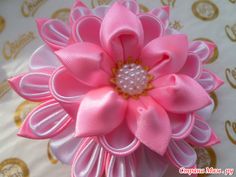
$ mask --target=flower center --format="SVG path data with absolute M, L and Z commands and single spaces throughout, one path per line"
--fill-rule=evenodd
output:
M 147 68 L 143 67 L 140 63 L 136 62 L 129 62 L 125 63 L 119 63 L 118 65 L 113 71 L 114 76 L 111 83 L 115 84 L 117 91 L 126 97 L 135 97 L 145 93 L 146 90 L 151 88 L 150 80 L 152 79 L 150 75 L 151 74 L 148 74 Z
M 136 95 L 140 94 L 144 91 L 147 86 L 148 82 L 148 74 L 146 70 L 144 70 L 142 66 L 134 63 L 130 63 L 132 64 L 127 64 L 123 65 L 123 67 L 118 70 L 116 77 L 116 83 L 119 88 L 125 93 L 129 94 L 130 95 Z

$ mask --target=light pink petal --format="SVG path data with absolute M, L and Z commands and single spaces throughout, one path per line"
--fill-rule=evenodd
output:
M 73 160 L 76 153 L 80 147 L 82 143 L 83 139 L 82 139 L 75 137 L 74 138 L 75 122 L 73 121 L 72 120 L 68 126 L 61 132 L 56 136 L 51 139 L 50 144 L 51 149 L 53 153 L 60 162 L 71 165 Z
M 124 60 L 131 56 L 135 61 L 139 56 L 140 47 L 141 47 L 143 43 L 143 32 L 142 25 L 140 21 L 137 16 L 130 11 L 128 9 L 116 2 L 108 11 L 102 22 L 100 34 L 100 40 L 104 49 L 116 60 Z
M 168 35 L 170 36 L 166 36 L 158 38 L 153 40 L 144 47 L 141 54 L 141 59 L 144 65 L 145 65 L 151 68 L 150 73 L 154 75 L 155 77 L 159 77 L 161 75 L 171 73 L 175 73 L 179 71 L 184 65 L 186 61 L 187 57 L 187 50 L 188 44 L 187 37 L 184 35 Z
M 109 85 L 110 83 L 110 79 L 109 75 L 111 72 L 112 65 L 112 61 L 106 53 L 98 46 L 94 44 L 85 42 L 83 43 L 78 43 L 71 45 L 68 47 L 55 52 L 65 67 L 78 79 L 85 84 L 92 86 L 100 86 Z
M 164 6 L 160 8 L 156 8 L 154 9 L 150 12 L 149 13 L 153 15 L 159 20 L 160 20 L 166 30 L 167 26 L 168 28 L 169 22 L 169 13 L 170 9 L 169 11 L 169 6 Z
M 139 17 L 140 21 L 141 21 L 144 33 L 144 46 L 152 40 L 163 35 L 164 31 L 164 28 L 162 23 L 156 18 L 151 14 L 140 14 Z
M 186 62 L 182 68 L 179 72 L 180 74 L 184 74 L 189 76 L 190 77 L 194 79 L 196 79 L 201 75 L 202 69 L 202 63 L 199 59 L 197 55 L 190 53 L 189 52 Z
M 191 43 L 190 42 L 189 51 L 191 53 L 193 53 L 198 56 L 201 61 L 203 62 L 207 62 L 208 59 L 213 55 L 215 47 L 216 47 L 214 43 L 205 41 L 196 40 Z
M 99 6 L 98 6 L 94 9 L 93 10 L 93 14 L 98 17 L 102 19 L 103 19 L 107 12 L 109 8 L 109 6 L 103 5 Z
M 100 31 L 101 23 L 102 20 L 100 18 L 93 15 L 86 16 L 82 17 L 75 22 L 72 29 L 72 33 L 74 40 L 74 41 L 81 42 L 90 42 L 97 45 L 100 45 L 100 40 L 99 35 Z
M 147 97 L 148 98 L 143 98 L 142 103 L 143 101 L 145 105 L 141 104 L 141 102 L 137 100 L 138 101 L 131 99 L 129 100 L 127 116 L 126 119 L 128 123 L 128 125 L 130 129 L 137 138 L 144 144 L 157 153 L 162 155 L 164 154 L 166 150 L 171 137 L 171 129 L 169 119 L 167 114 L 163 108 L 154 102 L 151 98 Z M 159 141 L 154 141 L 155 139 Z
M 48 19 L 50 20 L 44 19 L 38 19 L 36 20 L 37 24 L 39 33 L 41 37 L 48 46 L 52 48 L 50 49 L 57 50 L 66 47 L 68 44 L 70 36 L 70 30 L 68 26 L 62 21 L 55 19 Z
M 209 120 L 211 118 L 213 110 L 214 110 L 215 105 L 213 99 L 211 99 L 211 104 L 195 112 L 195 114 L 196 114 L 201 117 L 205 119 L 203 120 Z
M 224 83 L 217 75 L 212 72 L 208 70 L 204 69 L 201 74 L 199 78 L 197 80 L 200 85 L 208 92 L 211 92 L 217 89 Z
M 46 45 L 42 45 L 37 49 L 35 51 L 31 56 L 30 58 L 29 69 L 32 71 L 36 71 L 44 69 L 53 70 L 60 66 L 61 64 L 57 57 L 56 56 Z
M 84 139 L 82 144 L 77 153 L 73 162 L 72 168 L 72 172 L 71 176 L 74 177 L 101 177 L 103 174 L 105 166 L 105 162 L 106 154 L 103 148 L 92 139 L 88 138 L 89 139 Z
M 191 132 L 194 125 L 195 119 L 195 117 L 191 114 L 180 114 L 168 113 L 172 129 L 172 138 L 175 139 L 183 139 L 187 137 Z
M 108 156 L 106 160 L 106 165 L 105 170 L 106 176 L 111 177 L 137 177 L 136 173 L 137 169 L 135 161 L 136 160 L 133 154 L 130 154 L 132 155 L 122 157 L 111 155 Z
M 168 148 L 166 155 L 168 159 L 172 162 L 172 164 L 179 168 L 181 167 L 190 168 L 194 166 L 196 162 L 197 158 L 196 152 L 195 151 L 188 143 L 183 140 L 175 141 L 176 140 L 171 140 L 169 145 Z
M 192 112 L 200 109 L 210 104 L 211 103 L 211 99 L 207 92 L 194 80 L 186 75 L 181 75 L 171 74 L 159 78 L 157 79 L 153 82 L 154 87 L 155 88 L 149 91 L 149 92 L 152 97 L 167 110 L 170 112 L 177 113 L 181 113 L 179 114 L 185 113 Z
M 118 0 L 119 3 L 131 11 L 135 14 L 139 14 L 139 5 L 136 0 Z
M 56 135 L 62 131 L 69 124 L 72 119 L 69 116 L 62 108 L 59 103 L 54 100 L 50 100 L 40 105 L 28 114 L 18 134 L 20 136 L 27 137 L 25 138 L 40 139 L 45 139 L 50 138 Z
M 72 26 L 74 22 L 78 20 L 80 18 L 87 15 L 91 15 L 92 13 L 90 9 L 80 0 L 76 0 L 71 9 L 70 14 L 70 25 Z
M 123 123 L 110 133 L 104 136 L 102 136 L 98 138 L 100 143 L 104 148 L 107 151 L 112 154 L 116 156 L 125 156 L 129 154 L 130 154 L 138 148 L 140 144 L 139 140 L 131 133 L 126 124 L 126 122 L 123 122 Z
M 84 137 L 85 136 L 96 136 L 103 135 L 109 133 L 121 124 L 124 119 L 125 114 L 127 105 L 126 101 L 113 90 L 113 88 L 108 87 L 104 87 L 99 89 L 93 90 L 87 93 L 84 98 L 81 102 L 77 117 L 76 128 L 76 136 Z
M 168 164 L 164 157 L 163 157 L 152 151 L 148 148 L 144 146 L 140 146 L 140 147 L 135 153 L 137 170 L 136 175 L 138 177 L 162 177 L 165 173 L 167 169 L 168 165 Z
M 220 142 L 219 138 L 217 137 L 215 133 L 210 127 L 206 121 L 205 121 L 200 117 L 196 115 L 196 118 L 195 123 L 193 129 L 191 133 L 187 138 L 186 140 L 190 143 L 194 145 L 201 146 L 211 146 Z
M 51 98 L 51 95 L 49 89 L 49 81 L 51 73 L 51 71 L 43 70 L 41 71 L 36 71 L 23 74 L 9 79 L 9 83 L 16 93 L 17 93 L 22 97 L 27 100 L 34 101 L 43 101 L 47 100 Z

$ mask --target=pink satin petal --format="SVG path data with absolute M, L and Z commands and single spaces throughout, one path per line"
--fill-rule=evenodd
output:
M 50 138 L 56 135 L 64 129 L 65 129 L 68 124 L 70 123 L 71 119 L 68 114 L 64 111 L 58 102 L 54 100 L 50 100 L 40 105 L 28 114 L 18 134 L 20 136 L 27 137 L 25 138 L 40 139 L 45 139 Z
M 68 26 L 63 22 L 59 20 L 55 19 L 48 19 L 50 20 L 42 19 L 37 19 L 36 21 L 38 26 L 38 30 L 41 37 L 47 45 L 53 49 L 53 50 L 57 50 L 63 48 L 67 46 L 69 41 L 70 35 L 70 30 Z
M 186 138 L 191 132 L 193 128 L 195 120 L 195 117 L 191 114 L 178 114 L 168 113 L 172 129 L 172 138 L 177 140 Z
M 133 59 L 137 59 L 139 56 L 140 47 L 142 46 L 143 42 L 143 32 L 142 25 L 140 21 L 137 16 L 130 11 L 128 9 L 116 2 L 108 11 L 102 22 L 100 34 L 100 40 L 103 47 L 115 60 L 115 61 L 120 60 L 124 60 L 128 58 L 128 57 L 132 57 Z
M 162 23 L 156 18 L 151 14 L 140 14 L 139 17 L 140 21 L 141 21 L 144 33 L 144 46 L 152 40 L 163 35 L 164 31 L 164 28 Z
M 102 19 L 103 19 L 107 12 L 109 8 L 109 6 L 103 5 L 99 6 L 97 6 L 97 7 L 93 9 L 93 14 L 98 17 Z
M 194 145 L 201 146 L 211 146 L 220 142 L 219 138 L 216 135 L 212 129 L 208 124 L 206 121 L 205 121 L 200 117 L 196 115 L 195 114 L 196 118 L 195 123 L 193 129 L 191 133 L 187 138 L 186 140 L 190 143 Z
M 33 101 L 37 101 L 39 102 L 47 100 L 51 98 L 52 97 L 49 90 L 49 80 L 51 73 L 51 71 L 43 70 L 39 71 L 36 71 L 23 74 L 17 76 L 9 79 L 8 81 L 12 89 L 22 97 L 27 100 Z
M 184 65 L 186 61 L 187 57 L 187 50 L 188 44 L 187 37 L 184 35 L 171 35 L 162 37 L 153 40 L 144 47 L 141 53 L 141 59 L 144 65 L 145 65 L 151 68 L 151 69 L 150 73 L 157 77 L 164 74 L 175 73 L 179 71 Z
M 76 128 L 76 136 L 82 137 L 91 136 L 95 136 L 104 135 L 112 131 L 121 124 L 124 119 L 125 114 L 127 105 L 126 101 L 113 90 L 113 88 L 108 87 L 104 87 L 99 89 L 93 90 L 87 93 L 84 98 L 81 102 L 77 117 Z
M 139 14 L 139 5 L 136 0 L 118 0 L 119 3 L 128 9 L 135 14 Z
M 193 53 L 198 56 L 201 61 L 204 62 L 205 62 L 213 55 L 215 47 L 215 44 L 211 42 L 197 40 L 190 43 L 189 50 L 190 53 Z
M 137 169 L 135 168 L 137 168 L 135 156 L 132 154 L 127 156 L 122 157 L 111 155 L 108 156 L 106 160 L 106 164 L 105 171 L 106 176 L 111 177 L 137 177 L 136 173 Z
M 189 52 L 186 62 L 179 72 L 180 74 L 184 74 L 189 76 L 190 77 L 194 79 L 196 79 L 201 75 L 202 67 L 202 63 L 199 59 L 197 55 L 190 53 Z
M 100 143 L 104 148 L 107 151 L 112 154 L 116 156 L 125 156 L 132 153 L 134 151 L 139 147 L 140 143 L 138 139 L 131 133 L 126 124 L 126 122 L 123 122 L 123 123 L 110 133 L 104 136 L 99 137 L 98 139 Z
M 208 92 L 211 92 L 219 88 L 224 82 L 216 75 L 212 72 L 206 69 L 204 69 L 201 74 L 199 78 L 197 80 L 200 85 Z
M 165 173 L 167 169 L 168 165 L 168 164 L 165 158 L 152 151 L 148 148 L 144 146 L 140 146 L 136 152 L 135 153 L 137 169 L 136 176 L 139 177 L 162 177 Z
M 157 104 L 150 98 L 149 97 L 147 98 L 143 98 L 141 102 L 145 102 L 144 105 L 139 101 L 138 101 L 131 99 L 129 100 L 127 116 L 126 119 L 128 123 L 128 125 L 131 131 L 141 142 L 147 146 L 152 150 L 161 155 L 163 155 L 165 152 L 167 148 L 169 141 L 171 137 L 171 129 L 169 119 L 167 114 L 163 108 Z M 156 139 L 159 141 L 154 141 Z
M 201 117 L 205 119 L 203 120 L 209 120 L 211 118 L 213 110 L 214 110 L 215 105 L 213 99 L 211 99 L 211 104 L 195 112 L 195 114 L 196 114 Z
M 84 6 L 76 6 L 75 8 L 71 9 L 70 16 L 70 22 L 71 26 L 78 20 L 82 17 L 89 15 L 93 14 L 92 13 L 92 12 L 88 7 Z
M 210 104 L 211 103 L 211 99 L 207 92 L 194 80 L 186 75 L 181 75 L 171 74 L 159 78 L 157 79 L 153 82 L 154 88 L 155 89 L 150 90 L 149 93 L 155 100 L 167 110 L 170 112 L 183 114 L 181 113 L 187 113 L 195 111 L 200 109 Z
M 85 139 L 81 145 L 81 147 L 78 151 L 73 162 L 72 168 L 72 172 L 71 176 L 74 177 L 101 177 L 103 174 L 105 166 L 105 162 L 106 154 L 103 148 L 92 139 L 88 139 Z
M 75 123 L 74 121 L 71 121 L 69 125 L 61 132 L 57 135 L 51 139 L 50 144 L 51 149 L 56 158 L 57 159 L 61 162 L 66 164 L 70 164 L 71 165 L 73 160 L 76 153 L 80 147 L 82 143 L 83 139 L 74 137 Z
M 99 36 L 101 24 L 101 19 L 95 16 L 91 15 L 87 15 L 83 17 L 82 17 L 74 23 L 72 33 L 74 40 L 80 42 L 84 41 L 85 42 L 90 42 L 97 45 L 100 45 L 100 40 Z
M 164 6 L 160 8 L 156 8 L 149 12 L 151 14 L 155 16 L 155 17 L 161 21 L 165 29 L 168 27 L 169 23 L 169 13 L 170 9 L 169 11 L 169 6 Z
M 109 85 L 110 83 L 110 79 L 109 74 L 111 73 L 111 69 L 113 65 L 112 61 L 106 53 L 98 46 L 94 44 L 85 42 L 83 43 L 78 43 L 71 45 L 68 47 L 55 52 L 58 57 L 66 68 L 79 80 L 85 84 L 92 86 L 100 86 Z
M 93 88 L 75 79 L 71 73 L 65 67 L 61 67 L 56 70 L 53 73 L 50 79 L 50 89 L 51 93 L 55 99 L 61 102 L 71 103 L 73 102 L 77 102 L 81 101 L 84 95 Z
M 46 45 L 43 45 L 36 49 L 35 52 L 31 55 L 30 59 L 29 68 L 31 71 L 35 71 L 44 69 L 53 70 L 60 66 L 61 64 L 57 57 L 56 56 Z
M 183 140 L 175 141 L 176 140 L 171 140 L 169 145 L 168 148 L 166 155 L 167 157 L 172 163 L 174 165 L 178 168 L 182 167 L 189 168 L 193 167 L 195 165 L 197 158 L 197 156 L 195 150 L 187 143 Z

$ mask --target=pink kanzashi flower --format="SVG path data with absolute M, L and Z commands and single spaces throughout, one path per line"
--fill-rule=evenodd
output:
M 215 90 L 223 83 L 215 74 L 204 68 L 204 64 L 212 56 L 215 45 L 208 42 L 199 41 L 189 42 L 187 36 L 176 32 L 168 28 L 169 11 L 167 7 L 154 9 L 147 13 L 141 13 L 137 2 L 133 0 L 120 0 L 109 6 L 103 6 L 91 10 L 79 0 L 72 6 L 69 25 L 54 19 L 41 19 L 37 20 L 40 36 L 46 44 L 38 49 L 31 57 L 29 72 L 13 78 L 9 80 L 12 87 L 19 95 L 26 99 L 43 103 L 32 111 L 27 117 L 19 132 L 20 136 L 36 139 L 51 139 L 51 149 L 60 161 L 72 165 L 72 177 L 100 177 L 105 173 L 107 177 L 162 177 L 169 163 L 179 167 L 196 167 L 196 154 L 192 146 L 210 146 L 219 142 L 217 137 L 206 121 L 211 115 L 215 103 L 208 94 Z

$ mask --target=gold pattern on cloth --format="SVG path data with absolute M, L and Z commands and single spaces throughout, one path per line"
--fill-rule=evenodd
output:
M 234 89 L 236 89 L 236 66 L 234 69 L 226 68 L 225 71 L 225 75 L 226 79 L 230 86 Z
M 236 145 L 236 121 L 232 121 L 229 120 L 225 121 L 225 128 L 226 134 L 228 138 L 230 141 L 231 142 Z
M 211 92 L 210 95 L 210 96 L 213 100 L 214 101 L 214 105 L 213 112 L 215 112 L 217 108 L 219 103 L 218 102 L 218 98 L 215 92 Z
M 6 25 L 6 21 L 5 21 L 4 17 L 0 16 L 0 33 L 3 31 Z
M 31 111 L 41 103 L 33 102 L 31 102 L 27 100 L 26 100 L 22 102 L 16 109 L 14 116 L 14 121 L 17 127 L 19 128 L 26 117 L 30 111 Z
M 91 4 L 92 8 L 94 8 L 101 5 L 107 5 L 112 1 L 110 0 L 91 0 Z
M 139 4 L 140 11 L 143 12 L 144 12 L 144 13 L 149 11 L 149 8 L 143 4 Z
M 213 56 L 209 59 L 208 58 L 207 64 L 209 64 L 213 63 L 218 59 L 219 53 L 218 47 L 216 46 L 214 50 Z M 215 45 L 217 44 L 213 41 L 209 39 L 204 37 L 199 37 L 201 38 L 197 38 L 193 40 L 195 41 L 199 40 L 204 41 L 211 42 L 215 44 Z
M 47 0 L 24 0 L 21 6 L 21 12 L 24 17 L 34 16 L 35 14 L 38 10 Z
M 51 18 L 55 19 L 59 19 L 65 22 L 67 22 L 69 18 L 70 10 L 69 8 L 62 8 L 60 9 L 59 9 L 52 14 Z
M 0 98 L 2 98 L 10 89 L 10 87 L 7 81 L 8 80 L 4 80 L 1 84 L 0 82 Z
M 0 163 L 0 176 L 3 177 L 29 177 L 29 169 L 25 162 L 22 160 L 18 158 L 10 158 L 5 160 Z
M 175 6 L 176 0 L 161 0 L 162 5 L 173 7 Z
M 229 0 L 229 2 L 234 3 L 232 4 L 236 3 L 236 0 Z
M 199 0 L 195 1 L 192 5 L 192 11 L 195 16 L 200 19 L 204 21 L 208 21 L 213 20 L 218 17 L 219 13 L 219 9 L 216 4 L 209 0 Z
M 184 27 L 182 23 L 181 25 L 181 22 L 179 20 L 175 20 L 172 22 L 170 22 L 169 27 L 171 28 L 179 31 Z
M 196 165 L 197 163 L 197 168 L 202 168 L 211 167 L 216 168 L 217 160 L 217 158 L 215 152 L 212 148 L 208 148 L 199 147 L 195 148 L 195 149 L 197 156 L 197 160 Z M 205 177 L 209 175 L 210 174 L 199 174 L 198 177 Z
M 52 150 L 51 149 L 50 142 L 49 140 L 47 147 L 47 154 L 49 161 L 53 164 L 57 164 L 58 162 L 58 161 L 54 155 L 53 154 Z
M 5 59 L 8 60 L 12 59 L 16 59 L 17 55 L 21 52 L 22 49 L 36 38 L 34 33 L 30 31 L 31 32 L 27 32 L 19 36 L 17 40 L 10 42 L 12 41 L 6 41 L 3 46 L 2 53 Z
M 230 26 L 231 25 L 226 25 L 225 28 L 225 32 L 227 36 L 232 42 L 236 42 L 236 23 L 234 24 Z

